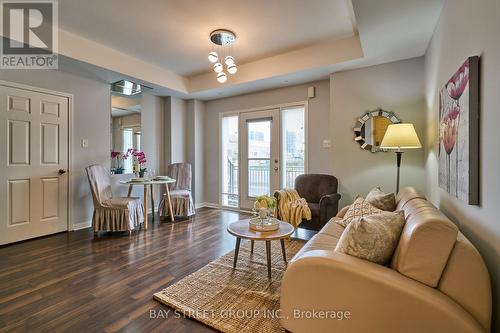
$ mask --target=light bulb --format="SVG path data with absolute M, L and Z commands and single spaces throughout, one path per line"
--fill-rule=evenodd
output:
M 227 75 L 223 72 L 221 72 L 217 74 L 217 81 L 221 83 L 223 83 L 227 81 Z
M 223 65 L 220 63 L 218 62 L 214 64 L 213 69 L 216 73 L 219 73 L 223 71 Z
M 218 56 L 216 52 L 215 51 L 211 51 L 213 52 L 210 52 L 208 56 L 208 60 L 213 63 L 214 63 L 218 60 Z
M 231 56 L 226 56 L 225 59 L 225 63 L 228 67 L 229 66 L 235 63 L 235 61 L 233 57 Z
M 236 64 L 232 63 L 234 64 L 232 64 L 227 67 L 227 71 L 231 74 L 235 74 L 237 72 L 237 68 Z

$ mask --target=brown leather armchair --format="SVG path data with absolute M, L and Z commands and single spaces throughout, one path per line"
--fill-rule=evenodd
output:
M 295 189 L 298 193 L 300 197 L 305 198 L 312 213 L 312 219 L 308 221 L 307 220 L 303 220 L 299 227 L 311 230 L 319 230 L 333 217 L 338 213 L 338 203 L 341 197 L 341 195 L 337 193 L 338 183 L 337 178 L 331 175 L 321 174 L 304 174 L 298 176 L 295 180 Z

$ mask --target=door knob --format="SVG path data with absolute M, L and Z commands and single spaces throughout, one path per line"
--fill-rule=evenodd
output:
M 59 169 L 58 174 L 59 172 L 59 175 L 65 174 L 66 172 L 66 170 L 64 169 Z
M 278 167 L 274 167 L 274 171 L 278 171 L 279 168 Z

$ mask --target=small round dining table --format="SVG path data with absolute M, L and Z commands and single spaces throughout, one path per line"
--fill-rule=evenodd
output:
M 120 183 L 129 186 L 127 196 L 131 197 L 133 186 L 144 186 L 144 197 L 143 201 L 144 209 L 144 227 L 146 230 L 148 226 L 147 203 L 148 192 L 150 192 L 151 205 L 152 211 L 152 218 L 154 221 L 154 193 L 153 189 L 154 185 L 165 186 L 166 198 L 166 203 L 171 222 L 174 222 L 174 218 L 170 195 L 169 187 L 168 185 L 176 182 L 176 180 L 171 178 L 167 179 L 148 179 L 144 178 L 143 180 L 134 180 L 130 179 L 128 180 L 120 181 Z

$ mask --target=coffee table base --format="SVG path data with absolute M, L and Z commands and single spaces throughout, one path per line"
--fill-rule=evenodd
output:
M 268 278 L 271 278 L 271 240 L 265 240 L 266 252 L 267 262 L 267 266 Z M 238 258 L 241 239 L 240 237 L 236 237 L 236 243 L 235 248 L 233 265 L 233 269 L 236 268 L 237 260 Z M 280 239 L 281 247 L 282 251 L 283 261 L 287 264 L 285 245 L 284 239 Z M 251 240 L 251 252 L 253 255 L 254 245 L 254 240 Z

